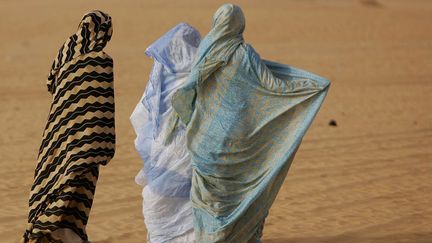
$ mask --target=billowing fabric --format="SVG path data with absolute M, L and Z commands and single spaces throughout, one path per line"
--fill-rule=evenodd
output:
M 28 225 L 22 242 L 87 242 L 88 238 L 85 230 L 92 204 L 100 165 L 106 165 L 114 155 L 115 147 L 114 114 L 113 61 L 103 50 L 112 35 L 111 17 L 100 11 L 94 11 L 84 15 L 76 33 L 70 37 L 60 49 L 54 62 L 48 78 L 48 89 L 52 96 L 52 101 L 48 119 L 39 151 L 33 185 L 30 191 Z
M 185 23 L 181 23 L 172 29 L 147 48 L 146 54 L 155 60 L 148 84 L 143 96 L 131 116 L 131 121 L 137 135 L 135 146 L 144 162 L 144 167 L 136 177 L 136 182 L 143 186 L 143 212 L 148 233 L 148 241 L 153 243 L 162 242 L 183 242 L 194 242 L 192 209 L 190 200 L 191 176 L 192 172 L 189 153 L 187 152 L 185 132 L 185 128 L 179 128 L 169 144 L 164 143 L 166 125 L 173 110 L 170 101 L 172 95 L 185 81 L 190 71 L 200 40 L 200 36 L 197 30 Z
M 187 127 L 187 142 L 192 161 L 193 172 L 191 193 L 197 242 L 260 242 L 261 233 L 264 220 L 286 176 L 295 154 L 305 133 L 310 125 L 326 95 L 329 83 L 326 79 L 302 70 L 282 64 L 262 60 L 250 45 L 244 43 L 242 35 L 245 25 L 245 19 L 240 7 L 227 3 L 217 10 L 214 16 L 212 29 L 200 44 L 196 60 L 187 83 L 174 94 L 172 102 L 177 116 Z

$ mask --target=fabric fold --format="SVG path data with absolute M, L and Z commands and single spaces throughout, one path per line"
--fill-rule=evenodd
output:
M 175 131 L 170 130 L 168 124 L 173 122 L 173 109 L 171 103 L 172 94 L 185 83 L 196 54 L 197 48 L 200 42 L 200 36 L 198 31 L 186 23 L 180 23 L 149 46 L 145 54 L 155 60 L 145 92 L 130 118 L 136 134 L 135 146 L 144 162 L 144 166 L 135 178 L 136 183 L 143 186 L 143 211 L 145 223 L 148 231 L 148 242 L 194 242 L 192 210 L 190 201 L 191 177 L 192 173 L 189 154 L 187 150 L 184 126 L 177 126 Z M 170 133 L 170 139 L 167 143 L 167 133 Z
M 28 226 L 21 242 L 88 242 L 86 227 L 92 204 L 99 172 L 99 166 L 107 164 L 114 156 L 115 148 L 113 70 L 113 59 L 102 50 L 111 38 L 112 32 L 111 16 L 101 11 L 93 11 L 84 15 L 76 33 L 70 37 L 60 49 L 49 74 L 47 83 L 48 91 L 53 95 L 49 114 L 38 156 L 33 185 L 30 192 Z
M 193 167 L 191 197 L 193 208 L 195 227 L 196 242 L 259 242 L 265 218 L 286 176 L 301 141 L 323 102 L 329 86 L 328 80 L 303 70 L 278 63 L 262 60 L 251 46 L 243 42 L 242 34 L 245 28 L 245 19 L 240 8 L 232 4 L 225 4 L 216 11 L 213 18 L 212 30 L 204 37 L 198 49 L 197 60 L 194 64 L 187 82 L 175 94 L 172 101 L 176 114 L 187 127 L 187 142 Z

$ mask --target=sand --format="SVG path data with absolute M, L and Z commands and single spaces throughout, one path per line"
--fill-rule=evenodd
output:
M 236 1 L 243 7 L 247 21 L 245 38 L 264 58 L 289 64 L 319 73 L 332 81 L 330 92 L 312 127 L 306 136 L 292 167 L 266 222 L 263 242 L 432 242 L 432 2 L 425 0 L 366 0 L 248 1 Z M 101 243 L 118 242 L 145 242 L 146 233 L 141 212 L 141 189 L 132 180 L 142 165 L 133 145 L 134 134 L 128 118 L 143 92 L 152 63 L 144 54 L 145 48 L 159 36 L 181 21 L 185 21 L 196 27 L 204 34 L 210 29 L 212 14 L 223 1 L 108 1 L 43 1 L 1 0 L 0 11 L 0 74 L 0 242 L 17 242 L 25 229 L 27 213 L 27 202 L 42 132 L 46 122 L 50 101 L 45 82 L 52 61 L 63 41 L 75 31 L 82 15 L 91 9 L 103 9 L 112 15 L 114 23 L 114 35 L 106 50 L 115 60 L 117 152 L 115 157 L 108 166 L 102 169 L 88 228 L 90 240 Z M 337 127 L 327 125 L 332 118 L 337 121 Z

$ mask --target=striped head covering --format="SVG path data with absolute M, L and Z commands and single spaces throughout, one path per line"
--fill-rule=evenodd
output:
M 102 50 L 112 36 L 111 17 L 100 11 L 93 11 L 84 15 L 76 33 L 70 37 L 60 49 L 48 77 L 48 89 L 52 96 L 52 102 L 48 118 L 38 156 L 33 185 L 30 192 L 28 226 L 21 242 L 88 242 L 87 235 L 85 229 L 92 204 L 99 171 L 99 165 L 105 165 L 114 157 L 115 145 L 114 116 L 113 59 Z
M 70 37 L 67 40 L 60 49 L 52 65 L 51 71 L 48 76 L 48 80 L 47 84 L 49 92 L 53 93 L 55 88 L 55 80 L 59 71 L 66 63 L 79 56 L 94 51 L 102 51 L 103 49 L 111 38 L 113 31 L 111 17 L 104 12 L 95 10 L 84 15 L 79 25 L 76 33 Z

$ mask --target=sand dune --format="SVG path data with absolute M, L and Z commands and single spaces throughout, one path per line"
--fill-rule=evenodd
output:
M 432 2 L 425 0 L 387 0 L 367 1 L 321 0 L 299 1 L 289 0 L 247 1 L 235 1 L 243 7 L 247 20 L 245 39 L 265 58 L 311 70 L 332 80 L 331 90 L 313 126 L 307 135 L 284 185 L 266 222 L 264 242 L 278 243 L 287 242 L 432 242 Z M 0 90 L 0 242 L 17 242 L 25 227 L 27 212 L 26 206 L 38 149 L 49 108 L 50 98 L 45 85 L 45 80 L 52 61 L 59 47 L 68 36 L 74 32 L 82 15 L 91 9 L 103 9 L 112 15 L 114 23 L 114 35 L 106 50 L 115 60 L 117 152 L 111 164 L 102 170 L 88 228 L 90 240 L 97 243 L 122 242 L 145 242 L 145 229 L 141 212 L 140 188 L 134 184 L 133 178 L 142 164 L 133 146 L 134 133 L 128 118 L 144 89 L 151 63 L 144 55 L 145 48 L 155 39 L 180 21 L 185 21 L 196 27 L 204 34 L 209 30 L 212 14 L 223 1 L 83 1 L 20 1 L 2 0 L 0 10 L 0 71 L 1 75 Z M 336 119 L 338 126 L 327 126 L 330 119 Z

